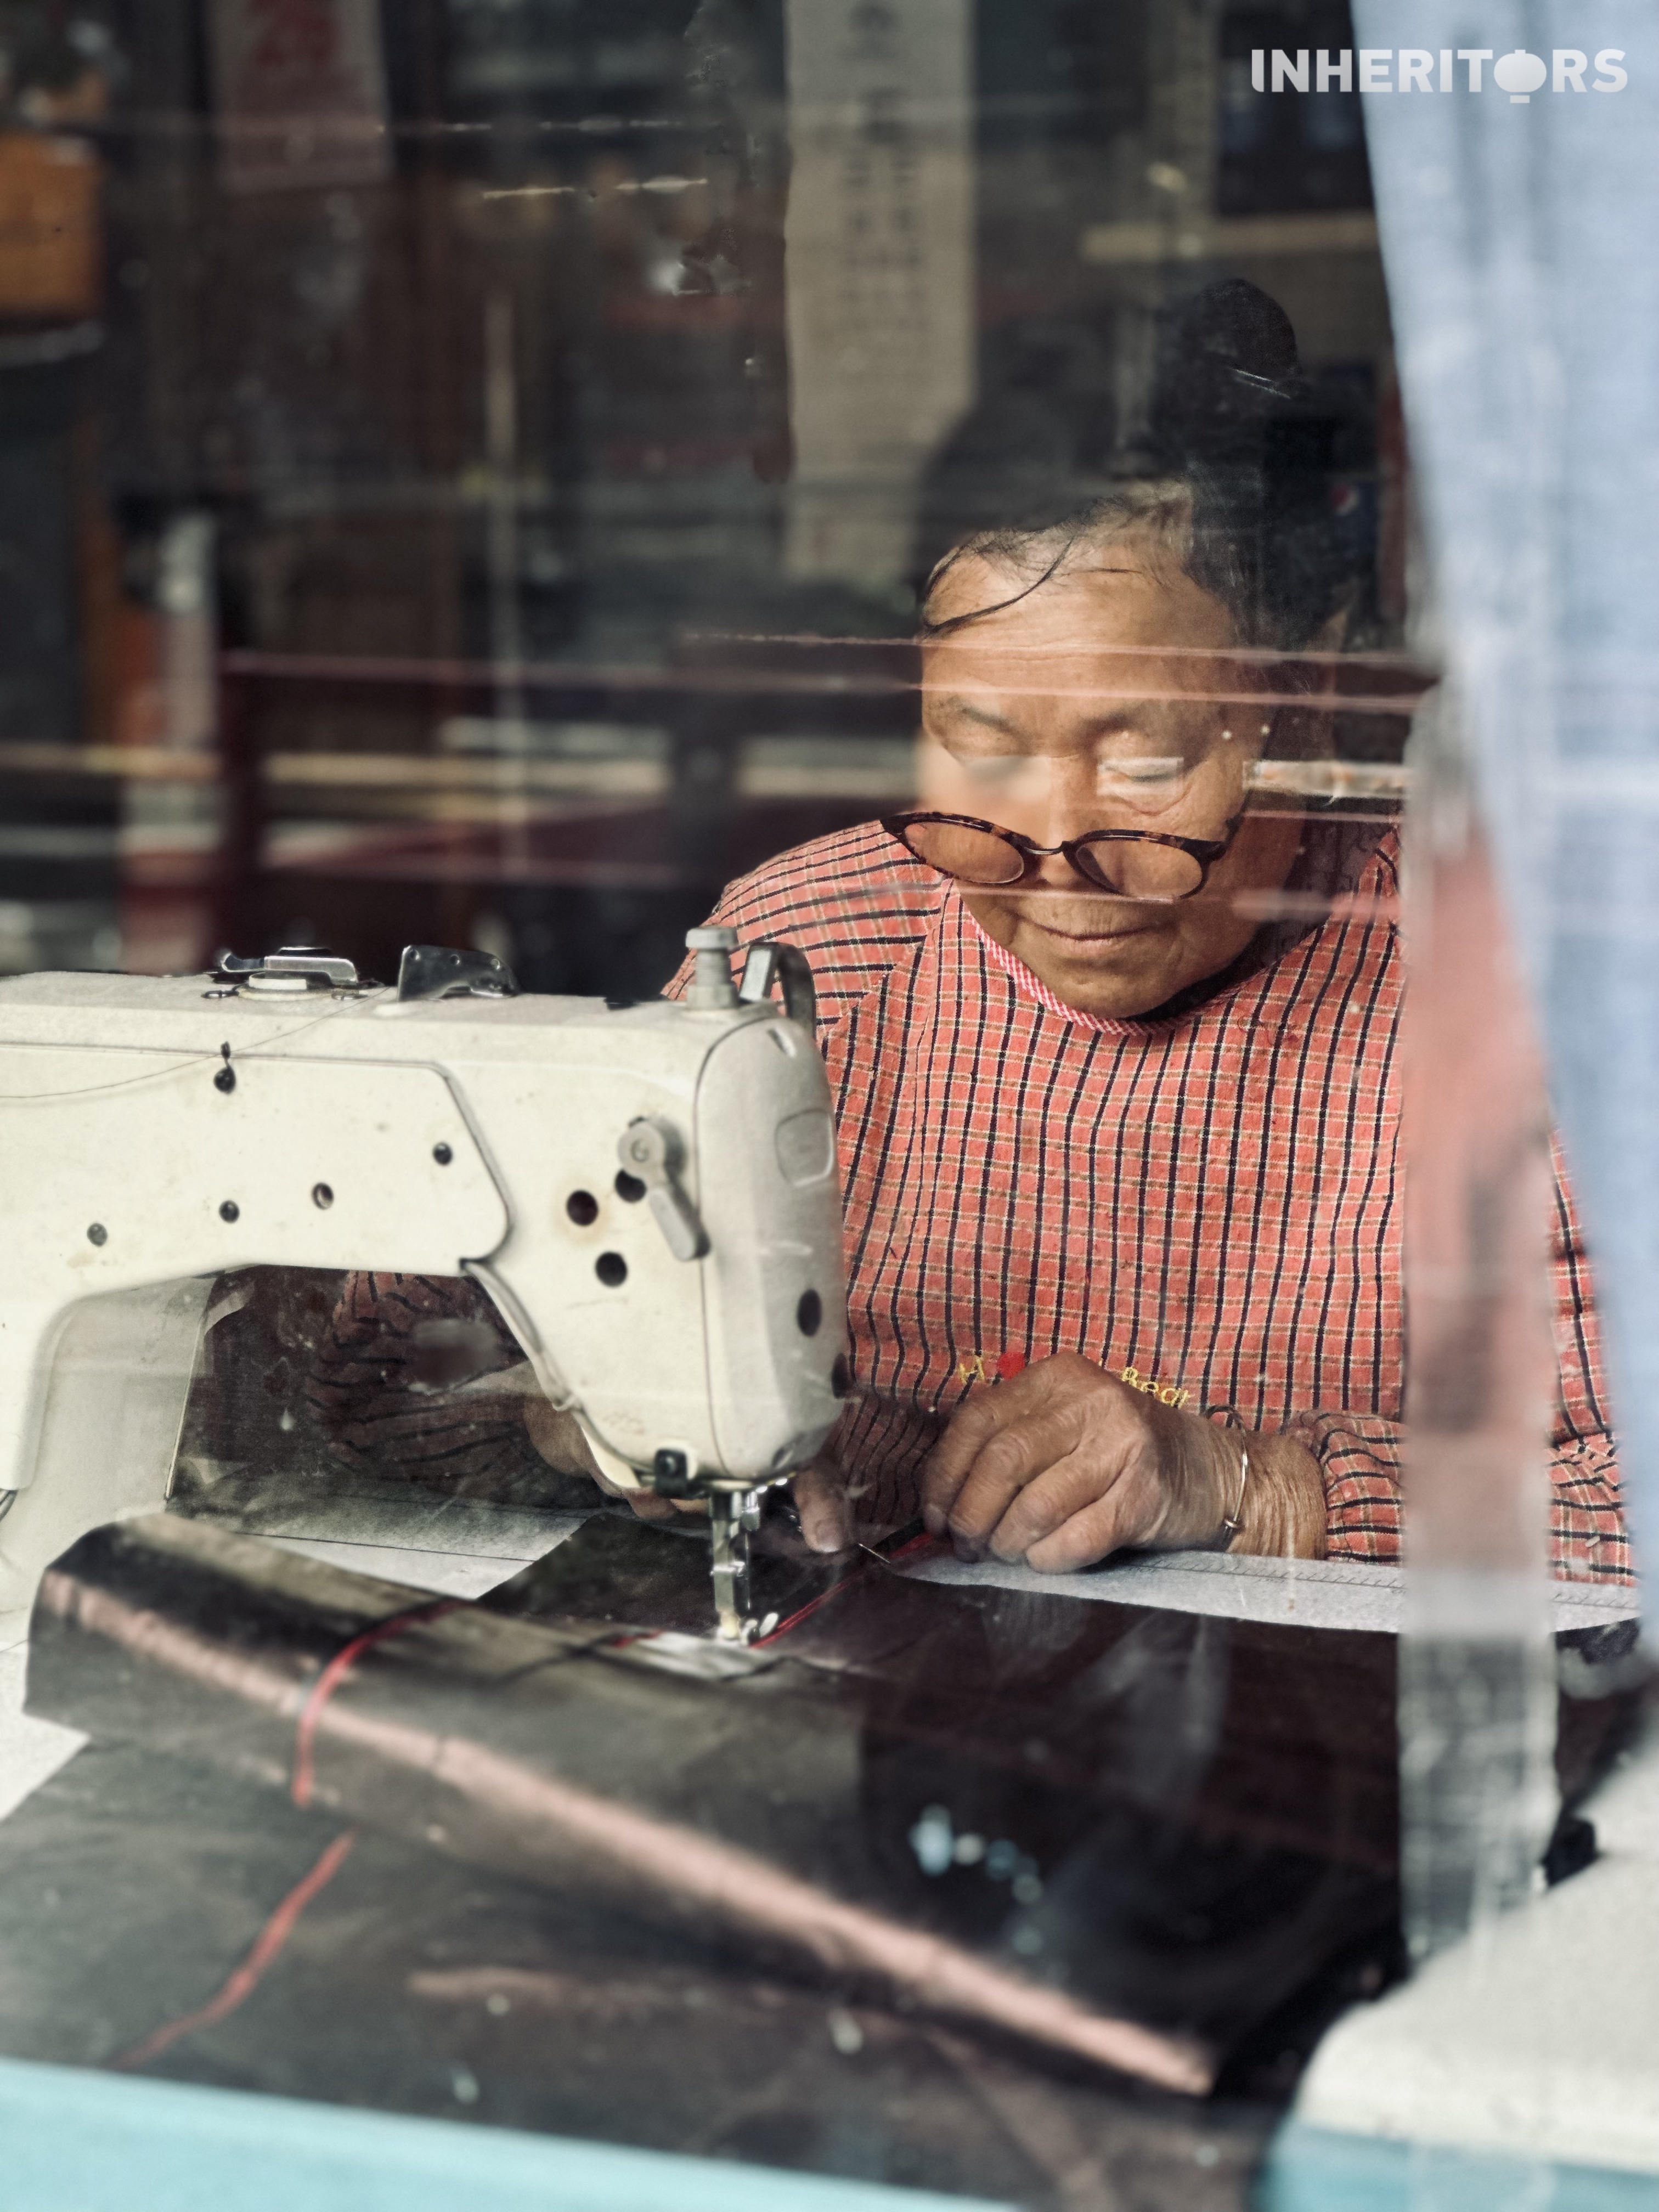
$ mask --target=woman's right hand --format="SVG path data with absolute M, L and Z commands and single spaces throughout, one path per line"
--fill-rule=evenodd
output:
M 854 1541 L 853 1506 L 844 1471 L 831 1455 L 822 1453 L 791 1479 L 790 1488 L 799 1519 L 802 1536 L 809 1550 L 831 1554 L 847 1548 Z

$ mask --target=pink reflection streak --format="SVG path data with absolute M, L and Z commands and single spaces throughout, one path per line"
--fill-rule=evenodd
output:
M 459 688 L 516 682 L 532 690 L 586 689 L 670 696 L 707 691 L 724 695 L 888 696 L 921 689 L 915 676 L 813 672 L 794 674 L 770 668 L 470 662 L 362 656 L 276 655 L 234 651 L 221 657 L 224 674 L 266 681 Z M 1226 703 L 1240 701 L 1312 710 L 1412 716 L 1433 678 L 1422 672 L 1356 656 L 1240 647 L 1206 648 L 1099 644 L 1098 640 L 1079 639 L 1077 647 L 997 647 L 1000 659 L 1041 651 L 1044 659 L 1073 648 L 1094 657 L 1216 662 L 1239 669 L 1237 678 L 1225 688 L 1200 690 L 1150 680 L 1125 687 L 1044 684 L 1006 687 L 1010 696 L 1139 701 L 1173 699 Z M 1255 668 L 1289 666 L 1334 672 L 1344 669 L 1378 674 L 1396 673 L 1411 684 L 1407 690 L 1341 693 L 1326 686 L 1283 691 L 1260 690 L 1248 672 Z M 945 641 L 928 649 L 948 655 L 951 642 Z
M 1080 902 L 1092 899 L 1103 906 L 1174 905 L 1193 908 L 1222 905 L 1242 915 L 1258 921 L 1281 920 L 1395 923 L 1400 918 L 1400 902 L 1396 897 L 1352 894 L 1330 896 L 1274 890 L 1258 890 L 1197 893 L 1181 900 L 1135 899 L 1083 884 L 1063 889 L 1065 897 Z M 1054 899 L 1055 886 L 1038 885 L 1028 889 L 1018 886 L 980 886 L 983 889 L 994 888 L 1000 902 L 1011 907 Z M 848 912 L 861 911 L 854 902 L 846 902 Z
M 579 1850 L 605 1886 L 623 1893 L 629 1880 L 674 1905 L 700 1906 L 735 1933 L 783 1940 L 830 1975 L 876 1975 L 902 1996 L 936 2011 L 971 2018 L 1174 2090 L 1202 2095 L 1213 2083 L 1213 2063 L 1197 2043 L 1089 2011 L 1072 1998 L 868 1909 L 836 1899 L 738 1846 L 524 1768 L 477 1744 L 352 1711 L 337 1695 L 317 1711 L 314 1741 L 356 1747 L 474 1800 L 520 1829 L 532 1855 L 551 1836 Z M 43 1579 L 40 1602 L 55 1615 L 185 1678 L 297 1722 L 313 1687 L 258 1659 L 224 1651 L 175 1622 L 54 1571 Z

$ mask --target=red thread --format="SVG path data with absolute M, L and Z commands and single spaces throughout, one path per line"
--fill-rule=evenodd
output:
M 216 1996 L 203 2007 L 160 2027 L 111 2063 L 112 2070 L 131 2070 L 147 2063 L 182 2038 L 226 2017 L 246 1999 L 283 1947 L 305 1908 L 337 1873 L 357 1839 L 352 1828 L 335 1838 L 313 1868 L 278 1905 L 247 1954 Z M 302 1706 L 296 1725 L 295 1759 L 290 1795 L 296 1806 L 308 1806 L 313 1791 L 313 1739 L 324 1708 L 363 1651 L 420 1623 L 434 1620 L 459 1607 L 462 1600 L 434 1601 L 377 1624 L 354 1637 L 325 1667 Z
M 757 1649 L 784 1636 L 812 1613 L 862 1578 L 867 1569 L 861 1562 L 854 1571 L 828 1589 L 813 1598 L 761 1638 L 750 1648 Z M 922 1548 L 939 1548 L 935 1539 L 924 1532 L 911 1538 L 889 1553 L 872 1554 L 888 1566 L 906 1559 Z
M 307 1875 L 285 1896 L 266 1922 L 249 1951 L 215 1996 L 199 2008 L 160 2027 L 110 2063 L 112 2070 L 131 2071 L 147 2063 L 184 2037 L 226 2018 L 246 1999 L 283 1948 L 305 1908 L 337 1874 L 356 1843 L 358 1832 L 349 1828 L 336 1837 Z
M 1001 1354 L 995 1362 L 995 1374 L 1001 1379 L 1011 1380 L 1024 1371 L 1029 1363 L 1025 1353 L 1011 1350 Z
M 290 1789 L 292 1802 L 301 1808 L 310 1804 L 313 1785 L 313 1738 L 324 1707 L 344 1679 L 357 1657 L 372 1646 L 421 1623 L 434 1620 L 459 1607 L 463 1601 L 451 1599 L 434 1601 L 376 1625 L 355 1637 L 327 1663 L 306 1700 L 296 1723 L 294 1769 Z
M 759 1649 L 783 1636 L 861 1577 L 864 1571 L 861 1564 L 829 1589 L 820 1593 L 782 1621 L 766 1635 L 757 1639 L 751 1649 Z
M 940 1540 L 926 1532 L 921 1532 L 908 1539 L 889 1553 L 882 1555 L 885 1564 L 891 1565 L 912 1557 L 925 1549 L 945 1549 Z

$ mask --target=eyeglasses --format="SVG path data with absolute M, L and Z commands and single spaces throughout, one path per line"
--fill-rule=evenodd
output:
M 1016 831 L 977 818 L 930 811 L 912 811 L 882 818 L 881 826 L 915 858 L 954 879 L 984 888 L 1013 887 L 1031 878 L 1042 858 L 1060 854 L 1078 874 L 1103 890 L 1129 898 L 1169 902 L 1190 897 L 1203 888 L 1212 868 L 1228 849 L 1243 816 L 1234 815 L 1219 840 L 1197 840 L 1149 831 L 1102 829 L 1047 848 Z

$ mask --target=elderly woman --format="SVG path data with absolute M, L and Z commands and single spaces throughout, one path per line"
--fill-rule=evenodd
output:
M 825 1462 L 796 1481 L 809 1540 L 922 1517 L 961 1551 L 1063 1571 L 1131 1545 L 1386 1559 L 1397 1553 L 1404 1364 L 1395 1049 L 1402 983 L 1392 830 L 1251 807 L 1253 764 L 1327 743 L 1316 655 L 1341 644 L 1355 579 L 1323 475 L 1299 441 L 1294 339 L 1273 303 L 1238 284 L 1206 296 L 1183 321 L 1152 459 L 1091 483 L 1022 455 L 986 496 L 984 471 L 924 590 L 921 805 L 790 852 L 729 888 L 714 919 L 805 950 L 818 980 L 820 1036 L 837 1097 L 855 1392 Z M 1583 1253 L 1569 1203 L 1558 1191 L 1553 1262 L 1561 1386 L 1552 1443 L 1556 1572 L 1620 1577 L 1629 1571 Z
M 1057 500 L 1018 466 L 931 572 L 924 597 L 921 809 L 792 852 L 730 889 L 715 919 L 805 949 L 819 980 L 822 1039 L 837 1092 L 857 1401 L 834 1441 L 836 1466 L 864 1518 L 893 1523 L 915 1512 L 963 1552 L 1066 1571 L 1127 1546 L 1212 1546 L 1300 1557 L 1395 1555 L 1405 1381 L 1398 1191 L 1396 838 L 1387 829 L 1250 811 L 1252 764 L 1319 749 L 1326 717 L 1267 702 L 1309 688 L 1304 651 L 1340 644 L 1353 579 L 1326 481 L 1297 440 L 1294 338 L 1271 301 L 1239 284 L 1203 296 L 1179 324 L 1158 470 Z M 1568 1202 L 1558 1191 L 1553 1262 L 1561 1388 L 1552 1443 L 1556 1571 L 1604 1577 L 1628 1571 L 1582 1249 Z M 835 1480 L 803 1484 L 810 1527 L 834 1534 Z

